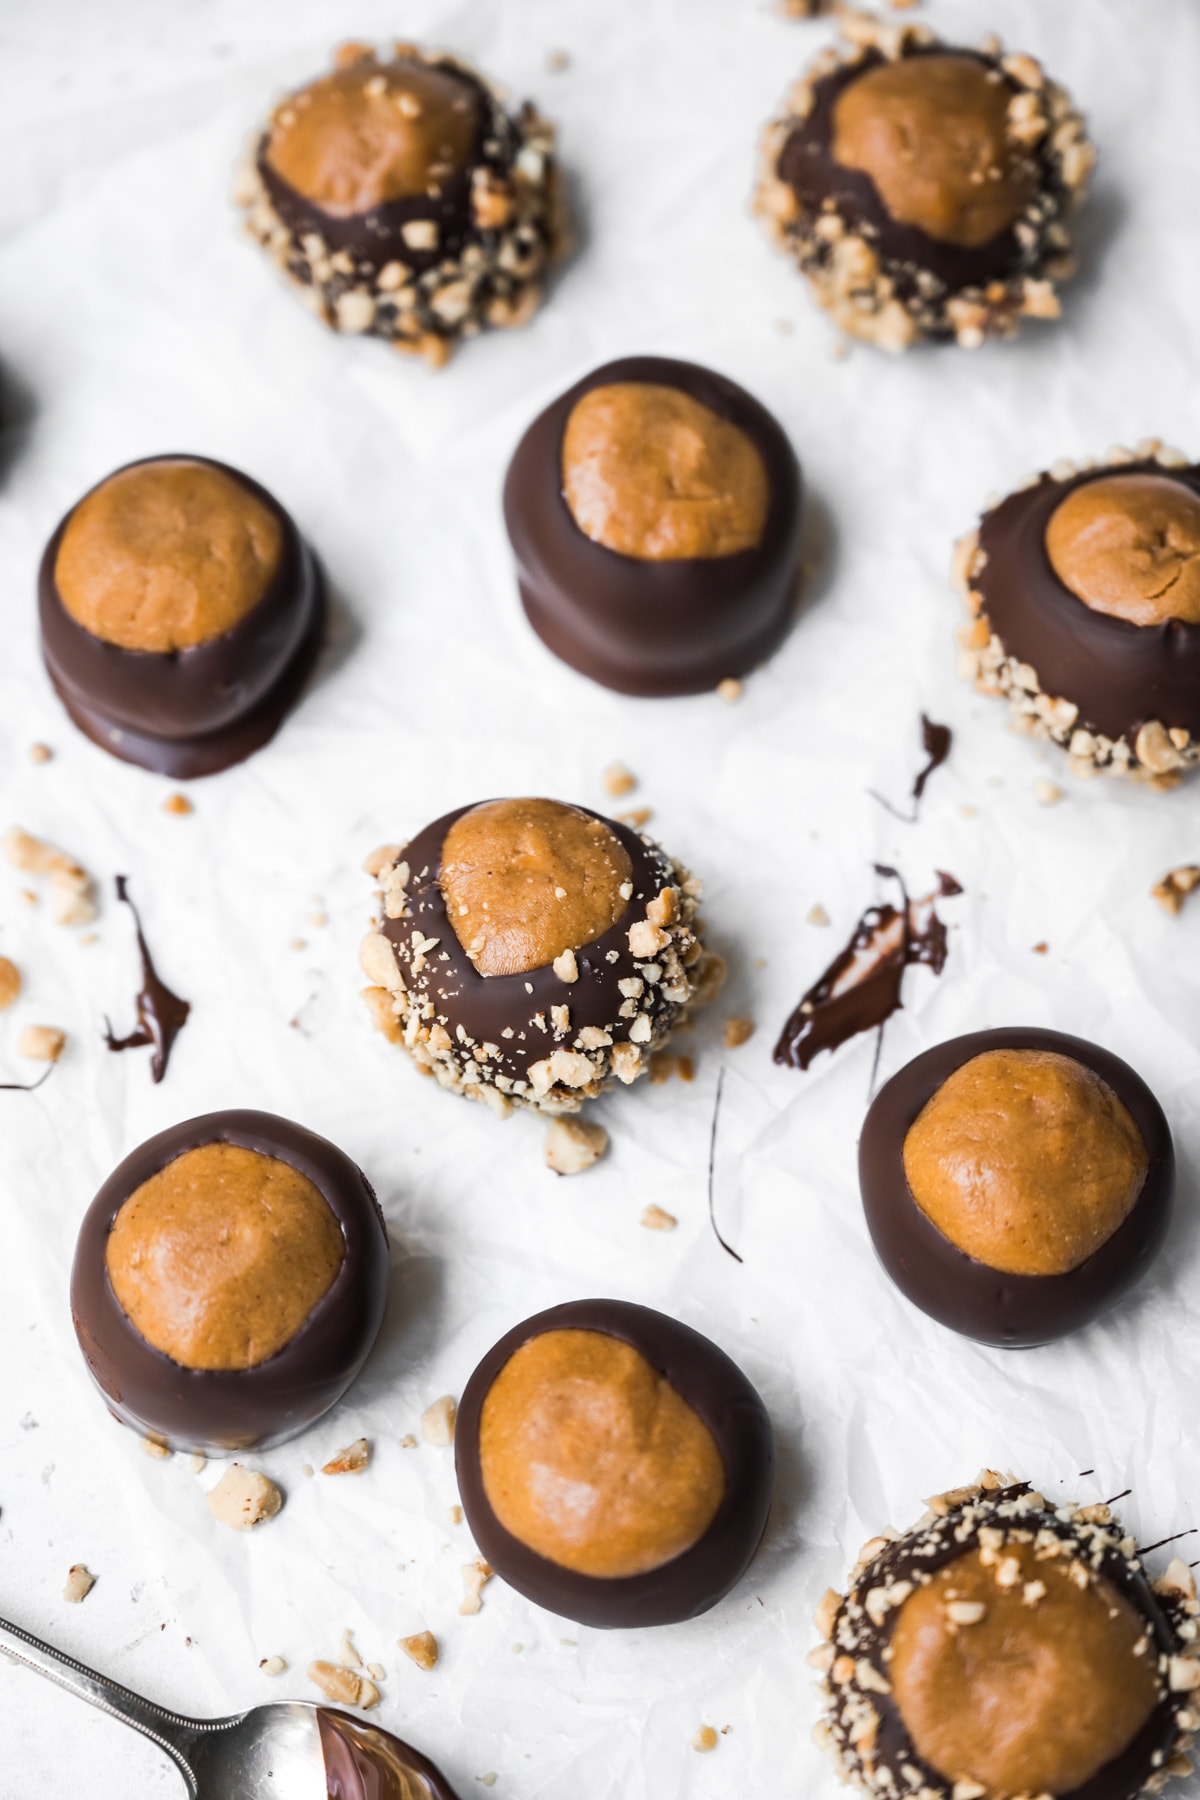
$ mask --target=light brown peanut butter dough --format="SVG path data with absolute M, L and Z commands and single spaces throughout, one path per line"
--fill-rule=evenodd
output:
M 279 517 L 241 483 L 218 468 L 185 459 L 161 459 L 117 472 L 81 501 L 70 516 L 55 559 L 55 581 L 65 609 L 80 626 L 104 641 L 132 651 L 168 653 L 202 644 L 232 629 L 264 595 L 280 564 L 283 536 Z
M 619 892 L 631 879 L 632 867 L 628 852 L 605 823 L 569 805 L 545 799 L 508 799 L 484 803 L 463 814 L 450 828 L 444 840 L 439 882 L 454 931 L 475 968 L 485 976 L 521 973 L 551 964 L 563 953 L 583 948 L 616 924 L 626 909 L 629 897 Z
M 482 97 L 465 79 L 452 72 L 403 55 L 384 63 L 365 53 L 288 97 L 275 111 L 267 139 L 266 162 L 292 189 L 334 217 L 350 217 L 394 201 L 428 195 L 464 166 L 472 152 L 482 119 Z
M 1135 1122 L 1115 1092 L 1092 1069 L 1053 1051 L 996 1049 L 972 1058 L 946 1079 L 910 1127 L 903 1145 L 904 1170 L 913 1199 L 934 1225 L 963 1252 L 990 1267 L 1012 1275 L 1061 1275 L 1083 1263 L 1120 1227 L 1138 1199 L 1148 1168 L 1147 1150 Z
M 919 1755 L 950 1782 L 973 1784 L 988 1797 L 1067 1794 L 1086 1783 L 1132 1742 L 1156 1705 L 1156 1653 L 1143 1619 L 1112 1584 L 1080 1564 L 1037 1558 L 1032 1544 L 1009 1543 L 996 1552 L 971 1551 L 938 1571 L 903 1603 L 894 1626 L 888 1674 L 900 1713 Z
M 187 1369 L 246 1370 L 263 1363 L 291 1340 L 333 1283 L 346 1253 L 342 1232 L 325 1198 L 306 1176 L 287 1162 L 238 1146 L 215 1142 L 182 1153 L 134 1192 L 117 1212 L 106 1246 L 106 1267 L 116 1298 L 133 1325 L 149 1343 Z
M 1057 578 L 1089 607 L 1139 626 L 1159 625 L 1173 618 L 1200 625 L 1200 496 L 1191 487 L 1164 474 L 1134 473 L 1109 475 L 1073 488 L 1051 515 L 1045 533 L 1046 551 Z
M 1007 123 L 1012 90 L 1002 77 L 974 57 L 952 53 L 910 56 L 874 66 L 845 86 L 834 106 L 832 153 L 837 163 L 869 175 L 891 216 L 939 241 L 965 248 L 980 248 L 1013 225 L 1038 190 L 1036 166 L 1008 136 Z
M 748 434 L 680 389 L 650 383 L 621 382 L 591 389 L 574 406 L 567 421 L 562 450 L 563 496 L 578 526 L 590 539 L 617 553 L 641 560 L 662 561 L 723 557 L 754 548 L 762 538 L 769 502 L 768 478 L 762 456 Z
M 481 1414 L 479 1448 L 481 1474 L 488 1501 L 503 1526 L 529 1548 L 565 1567 L 596 1577 L 621 1578 L 661 1566 L 696 1543 L 712 1522 L 725 1492 L 724 1464 L 709 1427 L 633 1346 L 604 1332 L 566 1328 L 542 1333 L 525 1342 L 503 1367 L 486 1396 Z

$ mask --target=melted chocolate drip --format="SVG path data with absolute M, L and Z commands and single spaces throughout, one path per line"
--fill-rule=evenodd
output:
M 785 1025 L 772 1056 L 775 1063 L 806 1070 L 819 1052 L 835 1050 L 850 1038 L 871 1029 L 881 1034 L 888 1019 L 902 1006 L 901 991 L 905 969 L 914 963 L 930 967 L 935 975 L 941 975 L 948 955 L 947 928 L 937 913 L 934 900 L 963 892 L 955 878 L 939 872 L 939 885 L 934 894 L 911 901 L 899 873 L 887 865 L 876 865 L 876 874 L 899 883 L 901 906 L 884 903 L 866 909 L 846 946 L 802 998 Z
M 317 1715 L 329 1800 L 458 1800 L 455 1794 L 433 1763 L 388 1732 L 335 1711 L 320 1708 Z
M 154 1046 L 151 1066 L 154 1083 L 160 1083 L 164 1078 L 174 1042 L 190 1015 L 191 1005 L 167 987 L 158 974 L 146 943 L 138 910 L 128 891 L 128 878 L 118 874 L 115 885 L 118 900 L 129 906 L 134 918 L 142 966 L 141 987 L 136 997 L 137 1027 L 124 1038 L 115 1038 L 110 1021 L 105 1020 L 105 1041 L 109 1050 L 115 1052 L 147 1045 Z

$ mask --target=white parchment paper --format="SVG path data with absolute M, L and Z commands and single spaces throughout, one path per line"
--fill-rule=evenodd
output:
M 982 352 L 832 358 L 830 329 L 747 214 L 758 129 L 829 28 L 788 23 L 749 0 L 356 0 L 5 1 L 0 6 L 0 350 L 7 400 L 0 499 L 0 815 L 67 847 L 105 884 L 95 945 L 19 903 L 26 878 L 0 868 L 0 948 L 25 970 L 26 995 L 0 1022 L 0 1068 L 15 1078 L 19 1027 L 54 1022 L 71 1033 L 66 1058 L 38 1095 L 0 1094 L 0 1611 L 174 1708 L 216 1714 L 308 1688 L 303 1669 L 351 1627 L 363 1656 L 387 1667 L 379 1722 L 421 1744 L 467 1797 L 484 1777 L 511 1800 L 691 1800 L 836 1791 L 810 1740 L 810 1610 L 870 1533 L 988 1463 L 1092 1500 L 1133 1487 L 1124 1510 L 1144 1542 L 1198 1524 L 1200 907 L 1172 921 L 1147 896 L 1164 870 L 1200 855 L 1199 788 L 1161 796 L 1106 782 L 1079 785 L 954 677 L 951 539 L 1025 471 L 1153 433 L 1200 451 L 1197 331 L 1200 17 L 1193 0 L 942 0 L 919 15 L 968 42 L 992 28 L 1042 58 L 1085 105 L 1103 158 L 1064 324 Z M 1007 1023 L 1050 1024 L 1106 1042 L 1140 1068 L 1168 1109 L 1181 1158 L 1180 1205 L 1168 1250 L 1139 1293 L 1104 1323 L 1057 1347 L 1010 1355 L 961 1342 L 910 1309 L 874 1264 L 853 1171 L 873 1047 L 863 1040 L 799 1076 L 769 1062 L 777 1028 L 874 895 L 874 861 L 897 862 L 917 893 L 939 867 L 962 880 L 945 977 L 912 971 L 882 1071 L 954 1032 Z M 602 806 L 601 769 L 625 760 L 663 840 L 706 879 L 709 930 L 732 964 L 728 993 L 693 1035 L 697 1080 L 620 1093 L 599 1110 L 614 1139 L 605 1164 L 567 1183 L 541 1166 L 541 1129 L 434 1092 L 367 1026 L 355 956 L 370 904 L 361 856 L 457 804 L 493 793 L 547 792 Z M 278 1110 L 329 1134 L 370 1172 L 389 1218 L 393 1269 L 389 1319 L 364 1376 L 332 1417 L 261 1463 L 288 1494 L 280 1518 L 247 1539 L 214 1524 L 186 1458 L 151 1462 L 92 1393 L 70 1330 L 66 1285 L 79 1215 L 116 1160 L 147 1135 L 196 1112 L 236 1104 Z M 633 1298 L 680 1315 L 728 1348 L 763 1391 L 778 1430 L 781 1474 L 768 1538 L 746 1581 L 709 1617 L 672 1631 L 602 1634 L 556 1620 L 493 1581 L 477 1618 L 459 1617 L 460 1565 L 472 1556 L 447 1450 L 401 1447 L 429 1400 L 460 1388 L 482 1350 L 535 1308 L 594 1292 Z M 792 638 L 739 701 L 633 702 L 592 687 L 545 654 L 521 616 L 498 507 L 506 458 L 532 413 L 598 360 L 639 350 L 696 357 L 740 379 L 780 414 L 805 464 L 822 567 Z M 320 70 L 334 41 L 399 32 L 454 47 L 558 119 L 581 245 L 532 329 L 477 341 L 441 375 L 317 328 L 240 234 L 227 197 L 243 138 L 278 90 Z M 193 789 L 194 816 L 164 815 L 168 784 L 104 757 L 68 726 L 37 657 L 33 581 L 43 542 L 68 504 L 117 463 L 164 450 L 196 450 L 240 464 L 279 494 L 322 555 L 335 591 L 336 624 L 314 688 L 267 752 Z M 0 1665 L 0 1800 L 174 1794 L 177 1777 L 149 1746 L 16 1667 Z M 98 1037 L 105 1010 L 124 1023 L 136 983 L 130 919 L 108 899 L 116 871 L 130 873 L 164 977 L 195 1003 L 165 1085 L 153 1088 L 145 1054 L 108 1057 Z M 954 726 L 955 748 L 912 828 L 889 818 L 866 790 L 904 799 L 917 764 L 920 709 Z M 706 1222 L 707 1129 L 725 1064 L 716 1203 L 743 1267 L 718 1249 Z M 364 1477 L 304 1476 L 361 1433 L 375 1446 Z M 442 1643 L 437 1671 L 421 1674 L 395 1645 L 425 1627 Z M 99 1576 L 83 1607 L 60 1598 L 73 1561 Z M 753 1016 L 753 1040 L 725 1053 L 720 1023 Z M 679 1216 L 670 1235 L 639 1228 L 651 1201 Z M 724 1732 L 710 1756 L 690 1748 L 701 1722 Z M 1042 776 L 1068 790 L 1052 811 L 1034 799 Z M 272 1683 L 257 1668 L 275 1653 L 291 1667 Z

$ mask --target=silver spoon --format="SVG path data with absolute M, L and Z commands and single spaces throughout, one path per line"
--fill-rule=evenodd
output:
M 259 1706 L 239 1715 L 211 1721 L 194 1720 L 163 1709 L 0 1618 L 0 1649 L 64 1688 L 135 1729 L 159 1746 L 180 1771 L 192 1800 L 328 1800 L 328 1787 L 316 1705 L 300 1702 L 281 1702 Z

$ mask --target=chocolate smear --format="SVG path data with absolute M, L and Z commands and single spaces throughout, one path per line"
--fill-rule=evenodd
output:
M 876 873 L 900 886 L 900 906 L 885 902 L 866 909 L 846 946 L 802 998 L 785 1025 L 772 1056 L 776 1063 L 805 1071 L 820 1052 L 835 1050 L 852 1037 L 872 1029 L 879 1032 L 875 1059 L 877 1067 L 885 1023 L 901 1006 L 904 971 L 918 963 L 941 975 L 948 955 L 947 929 L 936 909 L 936 900 L 963 892 L 955 878 L 939 871 L 938 888 L 927 896 L 910 901 L 901 875 L 888 865 L 876 865 Z
M 115 883 L 117 898 L 129 907 L 134 917 L 138 946 L 141 958 L 141 986 L 135 1000 L 138 1025 L 124 1038 L 115 1037 L 110 1021 L 105 1017 L 105 1041 L 111 1053 L 148 1045 L 153 1046 L 151 1069 L 154 1083 L 163 1081 L 175 1040 L 187 1021 L 191 1005 L 167 987 L 158 974 L 145 939 L 139 912 L 128 891 L 128 878 L 118 874 Z
M 946 762 L 952 746 L 953 736 L 951 728 L 933 721 L 922 712 L 921 717 L 921 734 L 922 748 L 927 760 L 916 776 L 910 795 L 912 806 L 912 813 L 903 813 L 882 795 L 874 790 L 868 790 L 871 796 L 899 821 L 907 823 L 916 823 L 920 804 L 927 783 L 932 774 Z

